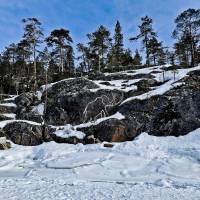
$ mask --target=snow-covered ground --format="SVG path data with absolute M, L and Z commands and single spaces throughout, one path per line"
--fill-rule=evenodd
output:
M 136 140 L 118 144 L 114 144 L 114 148 L 106 148 L 101 144 L 89 145 L 85 146 L 81 144 L 75 146 L 67 144 L 46 143 L 35 147 L 25 147 L 12 144 L 12 149 L 0 152 L 0 199 L 68 199 L 99 199 L 131 199 L 135 200 L 140 199 L 159 199 L 163 200 L 182 199 L 199 199 L 200 193 L 200 128 L 186 136 L 177 138 L 173 137 L 162 138 L 151 136 L 145 133 L 141 134 Z

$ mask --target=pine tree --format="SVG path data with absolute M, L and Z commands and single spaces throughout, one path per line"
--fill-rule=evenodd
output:
M 142 65 L 142 58 L 139 53 L 138 49 L 136 49 L 135 54 L 133 60 L 133 65 L 138 66 Z
M 176 38 L 179 42 L 184 40 L 186 46 L 188 44 L 190 55 L 190 65 L 193 66 L 196 64 L 197 52 L 197 46 L 199 42 L 200 34 L 200 9 L 188 9 L 180 14 L 176 19 L 175 21 L 176 25 L 176 27 L 173 33 L 174 38 Z
M 24 24 L 25 25 L 24 30 L 25 31 L 24 34 L 23 38 L 30 46 L 31 52 L 33 57 L 34 69 L 34 90 L 36 90 L 37 86 L 37 63 L 36 59 L 37 55 L 37 48 L 42 42 L 43 33 L 42 32 L 41 23 L 38 19 L 34 18 L 26 18 L 28 19 L 23 19 L 22 21 Z
M 15 65 L 16 59 L 16 44 L 13 43 L 11 44 L 7 47 L 5 49 L 4 56 L 6 53 L 8 60 L 8 65 L 10 73 L 12 73 L 12 75 L 15 75 L 16 73 Z
M 20 68 L 19 72 L 20 76 L 24 76 L 29 77 L 30 75 L 30 65 L 29 67 L 30 63 L 29 62 L 31 54 L 30 50 L 30 46 L 28 42 L 25 40 L 21 40 L 17 45 L 17 50 L 16 48 L 17 54 L 17 64 Z
M 114 62 L 115 62 L 114 64 L 118 66 L 120 65 L 122 61 L 122 57 L 124 52 L 123 47 L 124 46 L 123 42 L 123 38 L 122 29 L 119 21 L 117 21 L 115 29 L 114 42 L 113 49 L 112 47 L 113 52 L 112 50 L 112 55 L 114 58 Z
M 82 71 L 86 72 L 90 71 L 90 70 L 92 66 L 91 67 L 90 55 L 90 51 L 88 47 L 81 43 L 80 42 L 77 46 L 77 49 L 80 54 L 77 59 L 80 61 L 80 65 L 82 69 Z
M 69 73 L 69 74 L 73 73 L 75 68 L 74 59 L 75 59 L 73 47 L 72 46 L 68 46 L 68 48 L 65 52 L 65 63 L 66 67 L 64 68 L 68 69 Z
M 101 69 L 105 67 L 106 63 L 107 53 L 108 55 L 108 50 L 110 46 L 111 42 L 110 33 L 104 26 L 100 26 L 97 31 L 96 31 L 92 33 L 87 35 L 89 40 L 89 47 L 92 55 L 93 54 L 93 59 L 97 60 L 98 66 L 98 71 L 101 72 Z
M 190 50 L 189 46 L 188 41 L 186 38 L 182 37 L 174 44 L 175 54 L 179 63 L 179 65 L 184 66 L 190 65 Z
M 56 29 L 52 31 L 50 35 L 46 40 L 47 44 L 49 47 L 53 47 L 54 55 L 58 55 L 59 57 L 59 63 L 60 61 L 59 68 L 59 72 L 63 72 L 67 70 L 65 68 L 64 70 L 65 56 L 67 51 L 71 51 L 72 47 L 71 45 L 73 42 L 72 38 L 71 38 L 69 30 L 63 29 Z
M 135 41 L 141 39 L 142 39 L 143 45 L 146 51 L 146 62 L 147 66 L 150 66 L 150 54 L 149 43 L 152 38 L 156 36 L 156 34 L 153 30 L 152 23 L 153 25 L 153 20 L 147 16 L 146 16 L 142 18 L 141 17 L 142 24 L 138 26 L 140 30 L 140 32 L 136 37 L 130 38 L 131 41 Z
M 159 42 L 157 38 L 154 36 L 151 40 L 150 38 L 149 44 L 149 48 L 150 60 L 152 60 L 154 65 L 161 65 L 165 64 L 166 60 L 165 47 L 164 48 L 162 42 Z
M 132 53 L 130 49 L 126 49 L 123 55 L 122 56 L 122 65 L 124 66 L 128 66 L 133 64 L 133 60 Z

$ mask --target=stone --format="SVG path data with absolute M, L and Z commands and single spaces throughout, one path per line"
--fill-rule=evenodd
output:
M 8 123 L 3 129 L 5 136 L 14 143 L 17 144 L 27 146 L 33 146 L 37 145 L 42 144 L 44 140 L 43 135 L 42 128 L 41 126 L 33 125 L 28 123 L 16 121 L 17 122 Z

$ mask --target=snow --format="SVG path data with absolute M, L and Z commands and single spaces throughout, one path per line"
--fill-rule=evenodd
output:
M 43 115 L 44 113 L 44 103 L 42 103 L 38 105 L 33 107 L 32 112 L 34 112 L 39 115 Z
M 154 71 L 157 71 L 162 72 L 164 67 L 168 67 L 171 65 L 160 65 L 162 66 L 157 66 L 149 67 L 138 69 L 129 70 L 120 72 L 110 73 L 105 73 L 106 76 L 118 74 L 134 75 L 139 74 L 148 74 Z
M 64 79 L 56 82 L 50 83 L 46 85 L 42 85 L 39 90 L 40 91 L 35 92 L 39 95 L 37 96 L 41 98 L 42 93 L 46 90 L 44 89 L 49 89 L 50 88 L 54 85 L 67 81 L 75 79 L 76 78 L 66 78 L 68 79 Z
M 65 138 L 74 137 L 79 138 L 77 139 L 82 139 L 86 136 L 85 135 L 83 132 L 79 131 L 77 131 L 73 130 L 71 125 L 67 125 L 63 128 L 65 129 L 58 130 L 55 132 L 53 133 L 59 137 Z
M 2 113 L 4 114 L 0 114 L 2 115 L 9 118 L 15 119 L 16 118 L 16 114 L 12 113 Z
M 0 106 L 9 107 L 17 107 L 16 104 L 12 103 L 1 103 Z
M 165 83 L 157 87 L 156 87 L 152 90 L 148 92 L 141 95 L 128 98 L 121 103 L 121 105 L 125 103 L 133 100 L 136 99 L 142 100 L 147 99 L 153 96 L 157 95 L 161 95 L 165 93 L 171 89 L 178 86 L 184 84 L 180 82 L 177 81 L 179 81 L 185 77 L 186 77 L 189 72 L 197 70 L 200 70 L 200 66 L 198 66 L 196 67 L 185 69 L 177 69 L 177 73 L 174 80 L 174 76 L 172 71 L 170 71 L 166 72 L 167 76 L 167 77 L 169 80 Z M 156 80 L 157 79 L 159 79 L 160 81 L 161 74 L 157 74 Z
M 57 144 L 53 142 L 47 143 L 34 147 L 26 147 L 13 144 L 10 150 L 1 151 L 0 158 L 0 199 L 100 199 L 132 199 L 136 200 L 143 199 L 163 199 L 168 200 L 179 199 L 198 199 L 200 192 L 200 165 L 199 161 L 200 151 L 199 147 L 200 143 L 200 128 L 187 135 L 178 138 L 172 137 L 157 137 L 151 136 L 145 133 L 141 134 L 136 140 L 119 144 L 115 143 L 113 148 L 105 148 L 103 144 L 83 145 Z
M 7 101 L 13 101 L 19 96 L 17 95 L 12 96 L 14 95 L 9 95 L 13 97 L 9 98 L 6 98 L 2 100 L 6 102 Z
M 2 128 L 2 129 L 8 124 L 16 122 L 22 122 L 33 125 L 40 126 L 41 124 L 31 121 L 25 120 L 6 120 L 4 121 L 0 121 L 0 128 Z
M 124 117 L 120 112 L 117 112 L 116 114 L 106 117 L 97 119 L 96 121 L 85 123 L 75 126 L 73 127 L 76 128 L 81 128 L 93 126 L 100 124 L 100 123 L 109 119 L 116 119 L 120 120 L 125 119 L 125 115 Z
M 96 81 L 92 81 L 97 85 L 98 85 L 99 88 L 94 89 L 90 89 L 90 91 L 95 92 L 102 89 L 107 90 L 117 90 L 121 91 L 126 92 L 137 90 L 137 86 L 134 85 L 134 83 L 138 82 L 142 79 L 136 79 L 132 80 L 121 80 L 105 81 L 100 80 Z M 110 83 L 110 85 L 106 85 L 101 83 L 106 82 Z
M 6 142 L 6 137 L 0 137 L 0 144 L 5 144 Z

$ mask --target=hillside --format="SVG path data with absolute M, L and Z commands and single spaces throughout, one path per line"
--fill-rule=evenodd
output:
M 146 68 L 113 73 L 97 74 L 91 74 L 85 77 L 67 79 L 41 87 L 35 94 L 31 93 L 25 93 L 19 96 L 4 99 L 0 105 L 1 114 L 0 119 L 1 134 L 17 144 L 28 145 L 36 145 L 53 140 L 59 143 L 81 143 L 86 144 L 106 141 L 109 142 L 121 142 L 131 140 L 143 132 L 159 136 L 177 136 L 184 135 L 200 127 L 199 116 L 200 116 L 199 107 L 199 90 L 200 80 L 198 75 L 200 67 L 177 69 L 176 71 L 172 70 L 170 66 L 160 66 L 156 67 Z M 47 93 L 47 103 L 45 109 L 45 97 Z
M 0 107 L 1 114 L 0 119 L 0 147 L 9 148 L 11 143 L 11 148 L 0 153 L 0 187 L 1 199 L 14 198 L 20 194 L 20 198 L 36 199 L 40 197 L 48 199 L 60 199 L 68 197 L 68 199 L 90 199 L 97 195 L 99 199 L 107 199 L 114 196 L 123 199 L 148 199 L 155 198 L 176 199 L 172 197 L 177 195 L 183 199 L 193 199 L 200 195 L 199 190 L 200 185 L 199 178 L 200 167 L 199 163 L 200 109 L 200 96 L 199 92 L 200 86 L 200 66 L 192 68 L 181 68 L 174 71 L 167 65 L 113 73 L 97 74 L 91 74 L 85 77 L 67 79 L 41 87 L 36 93 L 25 93 L 18 96 L 2 96 Z M 45 113 L 45 97 L 46 93 L 48 97 Z M 7 146 L 5 142 L 5 136 L 7 140 Z

